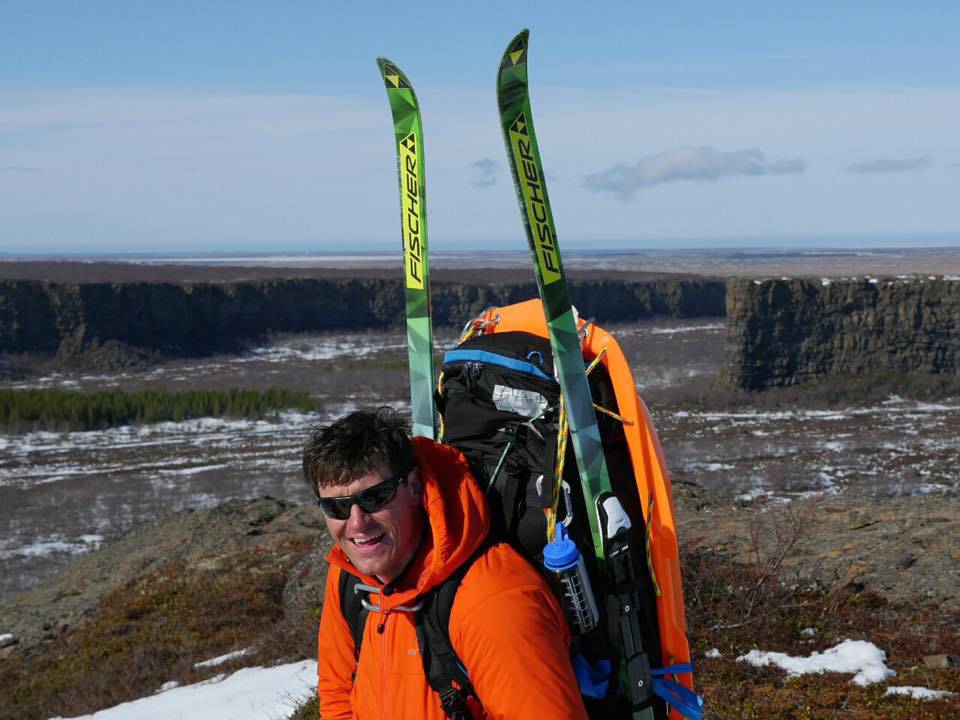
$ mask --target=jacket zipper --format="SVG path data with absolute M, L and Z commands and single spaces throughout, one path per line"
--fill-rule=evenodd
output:
M 380 690 L 381 706 L 380 717 L 384 720 L 389 720 L 387 713 L 388 705 L 386 701 L 386 672 L 387 646 L 388 645 L 386 636 L 387 632 L 386 624 L 389 616 L 389 611 L 382 614 L 376 630 L 380 637 L 380 656 L 381 660 L 380 664 Z

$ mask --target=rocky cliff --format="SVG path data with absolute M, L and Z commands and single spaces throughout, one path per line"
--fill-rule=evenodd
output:
M 726 299 L 727 321 L 727 374 L 732 385 L 751 390 L 793 385 L 830 376 L 852 376 L 881 373 L 960 374 L 960 282 L 943 279 L 917 279 L 823 280 L 757 280 L 735 279 L 728 281 Z
M 175 356 L 202 354 L 235 348 L 239 343 L 274 333 L 387 327 L 402 321 L 404 311 L 401 281 L 384 278 L 346 279 L 295 278 L 224 283 L 58 283 L 30 280 L 0 280 L 0 352 L 56 353 L 66 358 L 112 342 Z M 619 279 L 573 281 L 570 288 L 573 302 L 600 322 L 620 322 L 661 315 L 675 317 L 722 316 L 725 288 L 721 281 L 701 279 L 670 279 L 633 282 Z M 459 325 L 486 308 L 536 297 L 534 283 L 474 284 L 434 282 L 432 307 L 436 326 Z

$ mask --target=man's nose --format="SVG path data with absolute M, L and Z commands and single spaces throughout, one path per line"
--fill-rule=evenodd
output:
M 350 510 L 350 514 L 347 522 L 349 527 L 354 528 L 362 527 L 368 521 L 369 515 L 356 503 L 352 503 Z

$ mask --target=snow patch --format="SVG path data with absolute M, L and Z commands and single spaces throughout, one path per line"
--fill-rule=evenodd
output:
M 710 658 L 718 658 L 722 657 L 722 653 L 717 648 L 713 648 L 705 653 L 705 657 Z
M 197 684 L 177 687 L 72 720 L 170 720 L 174 718 L 202 718 L 206 720 L 257 720 L 286 717 L 306 698 L 315 692 L 317 669 L 316 661 L 301 662 L 265 668 L 246 668 L 227 676 L 220 676 Z
M 379 336 L 365 336 L 361 334 L 348 334 L 317 338 L 310 341 L 298 341 L 288 344 L 275 344 L 257 347 L 250 350 L 249 354 L 231 359 L 231 362 L 238 363 L 262 360 L 275 363 L 296 360 L 312 362 L 345 358 L 354 359 L 388 351 L 401 351 L 407 347 L 406 342 L 386 341 Z
M 761 486 L 757 486 L 745 492 L 735 495 L 735 500 L 746 503 L 749 503 L 767 494 L 766 489 Z
M 717 472 L 736 469 L 736 466 L 731 464 L 719 462 L 694 462 L 687 465 L 686 469 L 690 471 L 695 471 L 697 470 L 711 472 Z
M 911 492 L 915 494 L 925 495 L 949 492 L 952 488 L 946 485 L 934 483 L 923 483 L 911 487 Z M 929 472 L 921 471 L 921 474 L 929 474 Z
M 0 559 L 7 559 L 15 557 L 45 557 L 59 553 L 75 554 L 88 552 L 97 549 L 104 539 L 102 535 L 90 534 L 80 536 L 73 540 L 69 540 L 59 535 L 54 535 L 42 540 L 38 540 L 27 546 L 0 549 Z
M 886 688 L 884 695 L 904 695 L 919 700 L 934 700 L 955 695 L 953 692 L 936 690 L 915 686 L 891 686 Z
M 238 650 L 200 662 L 194 664 L 194 668 L 210 667 L 219 665 L 234 659 L 242 657 L 246 655 L 250 652 L 250 647 Z
M 713 331 L 722 330 L 726 327 L 724 323 L 709 323 L 711 324 L 691 325 L 668 328 L 652 328 L 647 331 L 649 335 L 669 335 L 692 332 L 703 331 Z
M 847 639 L 834 647 L 822 652 L 814 652 L 808 657 L 791 656 L 785 653 L 773 652 L 765 652 L 755 649 L 736 659 L 760 667 L 774 665 L 785 670 L 791 675 L 828 672 L 854 673 L 853 682 L 862 686 L 880 682 L 896 673 L 885 666 L 886 654 L 870 642 Z
M 221 463 L 220 464 L 202 465 L 176 470 L 170 470 L 166 469 L 158 470 L 158 475 L 192 475 L 223 468 L 228 467 L 227 464 Z

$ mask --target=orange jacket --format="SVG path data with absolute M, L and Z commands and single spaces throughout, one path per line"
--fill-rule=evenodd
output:
M 424 674 L 411 615 L 395 607 L 414 604 L 417 596 L 443 582 L 480 546 L 488 532 L 490 522 L 486 502 L 462 455 L 454 448 L 415 437 L 414 447 L 424 487 L 424 499 L 430 530 L 404 583 L 388 596 L 379 596 L 385 611 L 368 615 L 358 664 L 355 660 L 353 639 L 342 613 L 338 589 L 340 572 L 358 574 L 338 547 L 327 556 L 330 563 L 318 640 L 320 717 L 324 720 L 385 720 L 389 718 L 444 720 L 438 696 L 430 689 Z M 569 659 L 569 631 L 559 605 L 541 575 L 509 545 L 500 542 L 482 553 L 467 572 L 454 600 L 449 627 L 453 647 L 464 664 L 488 718 L 499 720 L 541 718 L 587 718 Z M 378 579 L 360 575 L 364 583 L 383 587 Z

